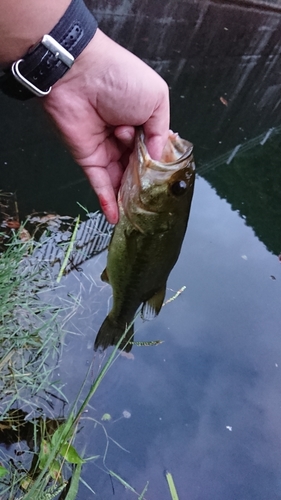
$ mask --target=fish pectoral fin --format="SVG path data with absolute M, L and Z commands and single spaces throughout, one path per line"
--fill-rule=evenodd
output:
M 145 302 L 144 303 L 141 310 L 141 318 L 145 320 L 150 320 L 157 316 L 159 313 L 162 307 L 163 302 L 165 297 L 166 289 L 166 284 L 165 286 L 156 292 L 150 299 Z
M 105 268 L 102 273 L 101 275 L 101 279 L 104 283 L 105 282 L 109 284 L 110 283 L 109 280 L 107 270 L 107 268 Z

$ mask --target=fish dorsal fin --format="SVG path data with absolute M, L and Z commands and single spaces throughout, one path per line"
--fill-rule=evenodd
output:
M 105 268 L 102 273 L 101 275 L 101 279 L 104 283 L 105 282 L 109 284 L 110 283 L 109 280 L 107 270 L 107 268 Z
M 156 292 L 150 299 L 145 302 L 144 303 L 141 310 L 141 318 L 145 320 L 150 320 L 152 319 L 159 314 L 160 311 L 165 297 L 166 289 L 166 284 L 165 286 Z

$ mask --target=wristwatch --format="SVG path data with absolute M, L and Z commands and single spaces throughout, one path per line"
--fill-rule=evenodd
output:
M 43 97 L 49 94 L 54 84 L 70 69 L 76 59 L 93 37 L 97 29 L 98 24 L 95 18 L 86 6 L 83 0 L 72 0 L 65 13 L 49 34 L 45 34 L 40 42 L 31 48 L 25 56 L 12 64 L 11 66 L 0 79 L 0 90 L 10 96 L 21 100 L 25 100 L 35 96 L 39 97 Z

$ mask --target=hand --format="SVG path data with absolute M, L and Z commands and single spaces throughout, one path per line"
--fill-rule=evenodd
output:
M 74 158 L 84 171 L 99 199 L 101 207 L 110 223 L 118 222 L 118 210 L 116 197 L 127 160 L 134 143 L 135 126 L 143 125 L 146 138 L 146 145 L 152 158 L 160 159 L 169 131 L 169 106 L 168 87 L 162 78 L 142 61 L 109 38 L 98 29 L 95 36 L 77 59 L 72 67 L 61 80 L 56 83 L 49 95 L 41 100 L 45 109 L 52 118 L 71 151 Z

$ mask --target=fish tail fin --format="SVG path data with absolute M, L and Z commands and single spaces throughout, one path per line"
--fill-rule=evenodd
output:
M 100 328 L 97 334 L 94 345 L 94 350 L 96 351 L 100 348 L 103 350 L 110 346 L 116 345 L 124 334 L 126 330 L 126 325 L 122 325 L 118 324 L 111 319 L 109 314 L 105 319 Z M 127 332 L 118 349 L 122 349 L 126 352 L 131 352 L 134 333 L 134 326 L 133 323 Z

